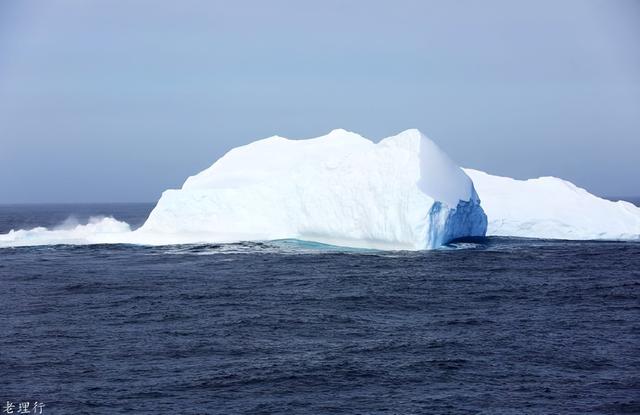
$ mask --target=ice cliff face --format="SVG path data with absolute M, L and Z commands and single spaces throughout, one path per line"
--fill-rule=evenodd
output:
M 553 177 L 544 177 L 527 180 L 518 180 L 506 177 L 494 176 L 474 169 L 464 169 L 473 181 L 482 201 L 482 206 L 488 217 L 488 226 L 487 235 L 579 240 L 599 239 L 616 240 L 629 240 L 640 239 L 640 208 L 623 201 L 614 202 L 597 197 L 567 181 Z
M 291 238 L 359 248 L 404 249 L 414 250 L 435 248 L 458 237 L 485 235 L 487 222 L 472 182 L 434 143 L 417 130 L 408 130 L 376 144 L 354 133 L 343 130 L 335 130 L 325 136 L 306 140 L 291 140 L 275 136 L 233 149 L 203 172 L 188 178 L 180 190 L 166 190 L 143 227 L 134 233 L 133 239 L 142 243 L 180 243 L 286 239 Z

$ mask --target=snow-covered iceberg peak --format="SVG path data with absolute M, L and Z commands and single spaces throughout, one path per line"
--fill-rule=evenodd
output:
M 487 234 L 491 235 L 574 240 L 605 239 L 612 240 L 640 240 L 640 208 L 623 201 L 614 202 L 600 198 L 565 180 L 553 177 L 544 177 L 526 180 L 518 180 L 507 177 L 496 176 L 472 169 L 464 170 L 473 179 L 489 221 Z
M 135 240 L 145 243 L 227 242 L 249 240 L 299 239 L 359 248 L 404 249 L 431 249 L 459 237 L 485 235 L 486 219 L 471 180 L 438 146 L 416 129 L 408 130 L 375 143 L 355 133 L 339 129 L 317 138 L 302 140 L 291 140 L 277 136 L 264 139 L 231 150 L 207 169 L 187 179 L 180 190 L 166 190 L 145 224 L 133 234 Z

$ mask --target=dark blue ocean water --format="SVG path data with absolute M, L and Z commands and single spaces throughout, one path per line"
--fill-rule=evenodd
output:
M 640 243 L 550 241 L 491 238 L 427 252 L 344 251 L 291 241 L 221 245 L 146 247 L 120 245 L 27 247 L 0 249 L 1 312 L 0 317 L 0 402 L 44 401 L 44 414 L 496 414 L 527 414 L 640 413 Z M 96 214 L 112 214 L 135 225 L 143 222 L 152 205 L 0 206 L 0 230 L 58 224 L 72 214 L 81 222 Z

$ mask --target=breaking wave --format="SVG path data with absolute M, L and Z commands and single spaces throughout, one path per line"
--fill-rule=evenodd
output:
M 129 224 L 111 217 L 97 216 L 90 217 L 87 224 L 80 224 L 75 217 L 71 216 L 60 224 L 51 228 L 43 227 L 37 227 L 30 229 L 11 230 L 6 234 L 0 234 L 0 247 L 9 247 L 43 245 L 74 244 L 86 245 L 91 244 L 114 243 L 127 243 L 130 239 L 132 232 Z

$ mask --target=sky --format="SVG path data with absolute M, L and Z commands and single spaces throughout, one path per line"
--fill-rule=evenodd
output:
M 606 196 L 640 196 L 640 0 L 434 1 L 305 1 L 13 0 L 1 0 L 0 5 L 0 203 L 156 201 L 164 189 L 180 187 L 186 178 L 206 168 L 231 148 L 276 134 L 294 139 L 320 136 L 336 128 L 350 129 L 376 141 L 409 128 L 418 128 L 437 143 L 460 165 L 520 179 L 550 175 L 565 178 L 594 193 Z

